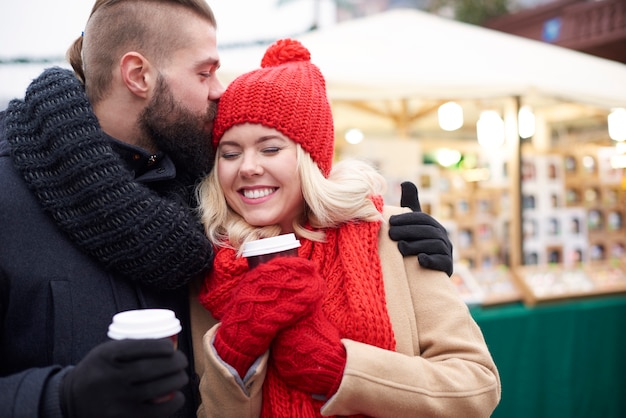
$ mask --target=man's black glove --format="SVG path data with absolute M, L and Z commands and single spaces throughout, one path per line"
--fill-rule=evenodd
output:
M 452 255 L 453 247 L 445 228 L 431 216 L 421 211 L 417 188 L 412 182 L 402 182 L 401 206 L 410 208 L 413 212 L 390 216 L 390 225 L 389 234 L 391 239 L 398 242 L 399 249 L 403 256 L 417 255 L 420 265 L 425 268 L 444 272 L 451 276 L 453 272 L 453 260 Z
M 63 378 L 60 390 L 61 404 L 65 418 L 91 417 L 169 417 L 184 405 L 185 399 L 180 389 L 189 382 L 186 371 L 187 359 L 183 353 L 175 349 L 171 341 L 167 339 L 137 340 L 128 339 L 108 341 L 93 348 L 82 361 Z

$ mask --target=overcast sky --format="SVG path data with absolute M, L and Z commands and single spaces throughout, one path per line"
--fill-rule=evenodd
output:
M 89 0 L 1 0 L 0 5 L 0 58 L 12 58 L 18 56 L 36 57 L 63 56 L 67 48 L 75 38 L 79 36 L 89 15 L 93 2 Z M 279 36 L 297 32 L 306 29 L 312 23 L 315 0 L 292 0 L 278 7 L 279 0 L 208 0 L 218 20 L 218 43 L 228 43 L 266 37 L 275 35 Z M 323 6 L 327 11 L 329 1 Z
M 0 0 L 0 60 L 19 58 L 45 58 L 56 57 L 63 58 L 68 47 L 82 32 L 92 7 L 94 0 Z M 216 16 L 218 23 L 218 43 L 223 45 L 290 35 L 304 31 L 312 24 L 315 0 L 290 0 L 278 8 L 279 0 L 208 0 Z M 7 99 L 21 95 L 32 78 L 38 75 L 45 64 L 35 65 L 0 65 L 0 108 L 4 108 Z M 333 17 L 333 2 L 329 0 L 322 0 L 322 24 L 330 24 Z

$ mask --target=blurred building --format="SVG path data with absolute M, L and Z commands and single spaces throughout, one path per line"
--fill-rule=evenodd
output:
M 626 63 L 626 0 L 558 0 L 532 8 L 523 10 L 486 21 L 483 26 L 504 32 L 553 44 L 619 62 Z
M 507 11 L 516 11 L 538 6 L 556 0 L 497 0 L 477 1 L 473 3 L 460 0 L 335 0 L 337 7 L 337 20 L 342 21 L 369 15 L 394 8 L 412 8 L 429 12 L 451 18 L 457 18 L 456 13 L 461 7 L 472 7 L 478 9 L 489 9 L 496 3 L 500 2 L 506 5 Z

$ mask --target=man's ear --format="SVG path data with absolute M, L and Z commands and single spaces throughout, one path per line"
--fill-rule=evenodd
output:
M 141 54 L 137 52 L 128 52 L 120 59 L 120 68 L 122 80 L 130 92 L 144 99 L 149 98 L 152 90 L 154 81 L 156 79 L 153 74 L 153 68 L 149 61 Z

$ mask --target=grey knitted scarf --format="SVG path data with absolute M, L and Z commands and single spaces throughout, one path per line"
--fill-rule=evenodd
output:
M 213 251 L 192 209 L 181 201 L 160 196 L 135 180 L 118 155 L 114 153 L 109 141 L 101 129 L 81 84 L 71 71 L 59 68 L 46 69 L 28 88 L 24 100 L 13 100 L 8 106 L 6 118 L 6 132 L 14 164 L 45 210 L 78 247 L 101 262 L 105 269 L 142 283 L 164 289 L 177 288 L 206 271 L 212 263 Z

